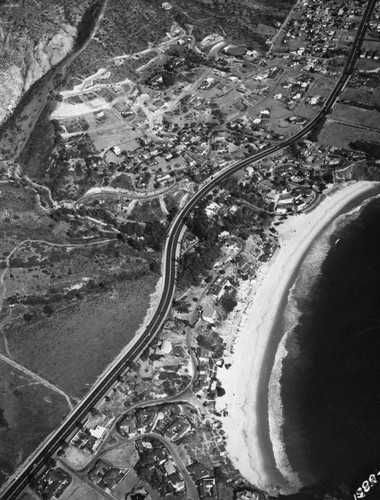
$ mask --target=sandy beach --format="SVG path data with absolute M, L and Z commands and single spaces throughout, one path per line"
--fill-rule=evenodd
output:
M 236 322 L 233 332 L 230 325 L 225 325 L 223 336 L 227 337 L 227 345 L 232 347 L 230 355 L 227 348 L 226 363 L 232 363 L 230 368 L 221 368 L 217 374 L 227 394 L 217 400 L 217 410 L 227 410 L 228 415 L 221 418 L 227 437 L 227 452 L 234 465 L 249 482 L 261 489 L 273 494 L 277 492 L 290 493 L 298 490 L 301 485 L 291 468 L 283 451 L 283 446 L 279 439 L 280 433 L 270 423 L 269 414 L 281 416 L 281 409 L 272 404 L 268 411 L 268 386 L 271 379 L 272 393 L 280 393 L 279 377 L 272 374 L 272 368 L 276 357 L 281 356 L 285 341 L 276 332 L 276 325 L 287 301 L 289 290 L 293 283 L 300 265 L 313 241 L 350 203 L 361 202 L 366 198 L 375 194 L 376 183 L 361 181 L 342 185 L 326 192 L 325 197 L 311 213 L 294 215 L 277 227 L 280 247 L 270 261 L 262 265 L 255 281 L 248 285 L 244 283 L 240 291 L 240 301 L 237 312 L 230 322 Z

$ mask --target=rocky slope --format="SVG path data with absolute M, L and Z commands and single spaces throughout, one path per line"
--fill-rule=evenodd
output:
M 4 121 L 12 112 L 22 96 L 33 83 L 59 62 L 71 51 L 74 46 L 77 34 L 77 28 L 91 0 L 83 0 L 72 5 L 71 0 L 51 0 L 47 2 L 36 0 L 6 0 L 0 3 L 0 124 Z

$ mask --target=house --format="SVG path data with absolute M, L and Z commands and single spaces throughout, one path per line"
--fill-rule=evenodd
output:
M 62 469 L 58 467 L 44 470 L 43 474 L 37 477 L 37 485 L 35 489 L 40 496 L 48 500 L 52 499 L 59 498 L 70 483 L 71 483 L 72 479 L 70 475 Z
M 157 419 L 157 414 L 153 408 L 146 408 L 141 410 L 136 413 L 136 428 L 139 433 L 150 432 L 155 424 Z
M 165 469 L 166 473 L 168 476 L 175 473 L 176 471 L 176 469 L 174 463 L 171 459 L 168 459 L 163 465 Z
M 98 425 L 93 429 L 89 429 L 89 432 L 91 436 L 98 440 L 102 438 L 107 430 L 106 428 Z
M 318 104 L 319 100 L 320 100 L 321 96 L 317 95 L 313 96 L 312 96 L 309 101 L 310 105 L 314 105 Z
M 215 216 L 217 212 L 220 207 L 217 203 L 213 202 L 210 202 L 205 209 L 206 215 L 210 218 Z
M 185 484 L 181 476 L 178 472 L 174 472 L 176 473 L 173 473 L 168 476 L 168 480 L 169 482 L 176 492 L 184 491 L 185 487 Z
M 180 416 L 173 421 L 164 431 L 164 435 L 173 442 L 177 442 L 179 440 L 191 431 L 192 427 L 189 421 L 183 417 Z
M 196 480 L 200 480 L 210 476 L 210 473 L 208 469 L 202 464 L 198 462 L 194 462 L 188 466 L 187 469 L 189 473 L 195 481 Z
M 216 485 L 215 478 L 207 478 L 200 480 L 198 483 L 198 489 L 199 495 L 201 499 L 207 498 L 208 499 L 216 499 L 218 498 Z
M 112 466 L 110 463 L 103 459 L 99 459 L 95 464 L 95 466 L 89 471 L 88 476 L 90 480 L 101 488 L 107 491 L 112 491 L 117 485 L 124 476 L 130 469 L 120 469 Z
M 210 305 L 206 303 L 202 307 L 202 316 L 205 321 L 211 324 L 215 323 L 215 321 L 217 317 L 217 313 L 214 308 Z
M 166 339 L 162 341 L 159 341 L 156 349 L 155 354 L 160 355 L 170 354 L 172 350 L 172 345 L 170 341 Z
M 161 465 L 165 463 L 168 459 L 168 453 L 165 447 L 156 447 L 158 448 L 154 448 L 152 452 L 152 456 L 155 462 L 159 465 Z
M 236 498 L 238 500 L 260 500 L 260 494 L 256 492 L 246 491 L 241 491 L 243 492 L 238 492 Z
M 211 351 L 208 349 L 202 347 L 198 347 L 197 352 L 197 354 L 199 361 L 204 361 L 208 362 L 209 359 L 211 355 Z
M 87 429 L 83 430 L 81 428 L 71 441 L 71 444 L 79 449 L 83 450 L 87 450 L 93 453 L 96 447 L 97 439 L 89 434 L 89 433 Z

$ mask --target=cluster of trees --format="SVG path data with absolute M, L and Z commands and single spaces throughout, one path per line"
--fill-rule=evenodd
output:
M 143 251 L 151 247 L 154 251 L 158 252 L 162 251 L 167 234 L 167 229 L 166 225 L 158 220 L 147 221 L 146 226 L 138 226 L 137 223 L 134 227 L 136 230 L 134 237 L 124 237 L 122 236 L 119 238 L 125 241 L 133 248 L 139 251 Z M 143 239 L 136 237 L 137 233 L 140 234 L 142 229 L 142 232 Z M 123 224 L 122 229 L 127 230 L 129 224 Z M 156 266 L 152 266 L 152 270 L 157 270 Z
M 210 331 L 210 333 L 206 332 L 198 335 L 197 340 L 199 346 L 210 350 L 214 353 L 215 357 L 222 357 L 224 351 L 225 345 L 223 341 L 219 335 L 213 331 Z
M 219 253 L 220 247 L 220 243 L 218 240 L 220 229 L 216 221 L 209 220 L 205 211 L 206 199 L 196 207 L 191 215 L 186 222 L 188 229 L 199 239 L 200 243 L 194 251 L 186 254 L 181 259 L 179 273 L 179 285 L 185 288 L 192 285 L 199 284 L 200 276 L 211 269 Z
M 196 285 L 200 283 L 200 277 L 211 269 L 219 253 L 220 246 L 203 245 L 196 250 L 196 251 L 186 254 L 181 258 L 178 278 L 179 286 L 183 288 L 187 288 L 192 285 Z
M 147 85 L 156 85 L 162 88 L 166 88 L 171 86 L 175 83 L 177 76 L 185 70 L 188 71 L 194 68 L 198 67 L 202 64 L 209 64 L 207 60 L 196 52 L 184 46 L 171 46 L 166 53 L 169 56 L 163 65 L 153 63 L 145 72 L 142 78 L 143 83 Z M 162 79 L 162 84 L 157 83 L 160 76 Z
M 20 156 L 20 163 L 25 173 L 34 180 L 49 187 L 54 199 L 63 199 L 68 197 L 67 184 L 75 175 L 75 185 L 77 189 L 76 193 L 70 189 L 72 196 L 80 196 L 85 189 L 96 182 L 98 174 L 94 165 L 95 151 L 92 142 L 87 134 L 73 140 L 68 148 L 61 137 L 62 129 L 57 121 L 49 121 L 50 108 L 46 107 L 40 117 L 27 143 Z M 77 159 L 74 172 L 69 171 L 72 159 Z
M 317 124 L 308 135 L 307 138 L 309 140 L 313 142 L 317 142 L 318 140 L 319 135 L 321 132 L 326 122 L 326 117 L 324 117 L 320 119 Z
M 355 150 L 360 151 L 365 153 L 368 159 L 373 159 L 377 160 L 380 159 L 380 144 L 379 142 L 371 141 L 364 141 L 359 139 L 357 140 L 349 143 L 349 147 Z
M 190 22 L 194 27 L 193 33 L 198 40 L 213 32 L 220 33 L 221 30 L 236 43 L 244 44 L 255 49 L 259 48 L 265 50 L 265 37 L 253 31 L 254 27 L 261 23 L 273 25 L 274 21 L 282 21 L 295 2 L 292 0 L 269 0 L 264 3 L 249 3 L 243 0 L 214 0 L 210 3 L 196 1 L 180 0 L 175 3 L 177 7 L 173 14 L 177 22 L 182 25 Z M 207 17 L 207 23 L 203 21 Z
M 139 460 L 135 466 L 134 470 L 140 479 L 150 484 L 152 488 L 164 496 L 165 494 L 171 492 L 169 491 L 164 468 L 156 464 L 154 457 L 154 450 L 162 447 L 161 445 L 157 446 L 157 441 L 149 440 L 153 444 L 153 449 L 146 449 L 142 451 L 139 451 Z M 153 468 L 152 465 L 156 465 Z
M 237 302 L 235 299 L 235 294 L 231 293 L 225 293 L 220 300 L 220 304 L 225 312 L 227 314 L 228 314 L 233 311 L 237 304 Z

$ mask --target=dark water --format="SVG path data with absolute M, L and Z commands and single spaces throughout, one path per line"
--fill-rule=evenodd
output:
M 326 492 L 335 493 L 338 499 L 353 498 L 353 491 L 373 472 L 380 471 L 380 200 L 376 199 L 364 207 L 357 218 L 340 225 L 330 238 L 331 248 L 323 263 L 320 274 L 311 291 L 297 304 L 302 314 L 287 345 L 289 353 L 283 364 L 282 391 L 285 416 L 284 437 L 287 454 L 291 464 L 305 484 L 313 484 L 312 496 L 298 496 L 293 498 L 324 498 Z M 364 497 L 380 499 L 380 475 L 378 481 Z

